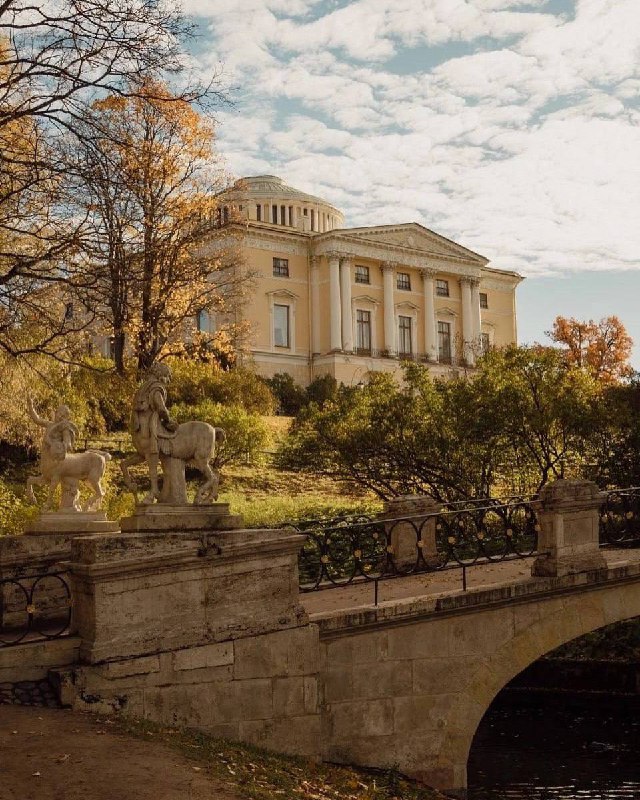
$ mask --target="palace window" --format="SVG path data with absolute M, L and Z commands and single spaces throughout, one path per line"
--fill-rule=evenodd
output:
M 412 344 L 412 318 L 408 316 L 399 316 L 399 353 L 400 357 L 411 355 L 413 351 Z
M 442 280 L 438 279 L 436 282 L 436 296 L 446 297 L 450 297 L 449 290 L 449 282 L 446 280 Z
M 397 274 L 397 289 L 402 290 L 411 290 L 411 282 L 409 273 L 399 272 Z
M 481 350 L 482 354 L 487 353 L 491 347 L 490 334 L 482 331 L 481 336 Z
M 286 225 L 286 208 L 283 204 L 280 208 L 280 211 L 281 223 L 283 226 Z
M 356 344 L 357 352 L 363 354 L 371 354 L 371 312 L 366 310 L 356 309 Z
M 198 332 L 210 332 L 210 316 L 207 310 L 202 309 L 204 310 L 200 310 L 196 316 L 196 325 Z
M 261 222 L 262 218 L 262 205 L 258 203 L 256 206 L 256 220 Z
M 370 274 L 369 267 L 365 266 L 355 265 L 355 283 L 364 284 L 370 284 Z
M 451 338 L 451 323 L 438 321 L 438 348 L 439 360 L 444 363 L 450 363 L 452 359 Z
M 290 348 L 290 309 L 288 305 L 274 304 L 273 308 L 274 312 L 273 316 L 274 320 L 274 345 L 277 347 Z
M 277 205 L 273 204 L 271 207 L 272 213 L 272 222 L 273 224 L 277 224 L 278 220 L 278 209 Z
M 273 259 L 273 275 L 280 277 L 289 277 L 289 263 L 288 259 L 275 257 Z
M 488 309 L 488 298 L 486 293 L 479 292 L 479 296 L 480 308 L 483 309 Z

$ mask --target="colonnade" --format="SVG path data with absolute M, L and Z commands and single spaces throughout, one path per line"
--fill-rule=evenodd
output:
M 314 353 L 320 353 L 321 329 L 321 319 L 329 315 L 329 351 L 354 352 L 354 344 L 352 298 L 353 256 L 337 253 L 328 253 L 329 293 L 329 309 L 321 309 L 320 304 L 320 266 L 318 257 L 311 258 L 312 348 Z M 481 334 L 481 318 L 479 288 L 479 279 L 471 276 L 463 276 L 459 278 L 461 289 L 461 333 L 467 362 L 473 366 L 475 359 L 474 343 L 479 342 Z M 424 321 L 424 353 L 430 362 L 438 362 L 438 334 L 435 302 L 436 292 L 436 270 L 423 268 L 418 271 L 422 277 L 423 291 L 422 313 Z M 396 270 L 400 265 L 394 262 L 383 262 L 381 266 L 383 277 L 383 326 L 384 348 L 390 356 L 396 355 Z

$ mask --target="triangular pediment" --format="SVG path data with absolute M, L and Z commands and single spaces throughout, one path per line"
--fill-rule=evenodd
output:
M 403 247 L 424 252 L 432 255 L 453 257 L 475 262 L 479 265 L 488 264 L 488 259 L 444 237 L 417 223 L 405 223 L 396 225 L 386 225 L 343 229 L 335 234 L 344 233 L 350 237 L 355 237 L 379 244 L 386 244 Z

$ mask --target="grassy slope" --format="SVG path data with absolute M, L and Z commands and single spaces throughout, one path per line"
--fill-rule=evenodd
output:
M 383 800 L 395 798 L 401 800 L 444 800 L 444 796 L 432 790 L 402 778 L 396 771 L 374 771 L 316 763 L 307 759 L 283 756 L 257 748 L 216 739 L 188 730 L 162 727 L 145 721 L 118 720 L 115 724 L 119 730 L 135 737 L 161 741 L 194 761 L 194 770 L 205 770 L 219 781 L 227 789 L 252 800 L 267 800 L 277 797 L 289 800 L 308 798 L 315 800 Z
M 381 504 L 373 495 L 355 492 L 330 479 L 313 477 L 302 473 L 284 472 L 269 466 L 259 466 L 243 467 L 230 465 L 224 468 L 222 476 L 219 501 L 230 502 L 233 511 L 244 515 L 246 526 L 261 526 L 278 525 L 304 518 L 315 518 L 353 512 L 373 512 L 381 510 Z

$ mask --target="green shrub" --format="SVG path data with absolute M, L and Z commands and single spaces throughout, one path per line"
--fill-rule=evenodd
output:
M 22 533 L 27 526 L 39 513 L 38 507 L 28 504 L 24 498 L 24 489 L 7 483 L 0 478 L 0 535 L 14 535 Z
M 307 399 L 305 391 L 300 385 L 296 384 L 292 376 L 287 373 L 278 373 L 270 378 L 264 379 L 264 383 L 269 387 L 276 399 L 279 413 L 289 416 L 295 416 L 306 403 Z
M 205 400 L 215 403 L 240 405 L 248 411 L 258 414 L 273 414 L 275 403 L 274 398 L 264 381 L 249 370 L 238 368 L 227 371 L 223 371 L 214 365 L 185 359 L 169 359 L 167 362 L 172 369 L 173 377 L 169 390 L 170 398 L 173 402 L 195 405 Z
M 228 463 L 258 462 L 269 443 L 269 435 L 265 423 L 258 415 L 250 413 L 240 405 L 224 405 L 206 399 L 194 406 L 181 403 L 171 406 L 171 414 L 180 423 L 192 420 L 200 420 L 223 429 L 226 435 L 226 441 L 217 449 L 214 466 L 218 468 Z
M 338 389 L 338 384 L 336 380 L 333 376 L 326 374 L 315 378 L 306 389 L 306 397 L 307 403 L 313 402 L 322 407 L 328 401 L 336 397 Z

